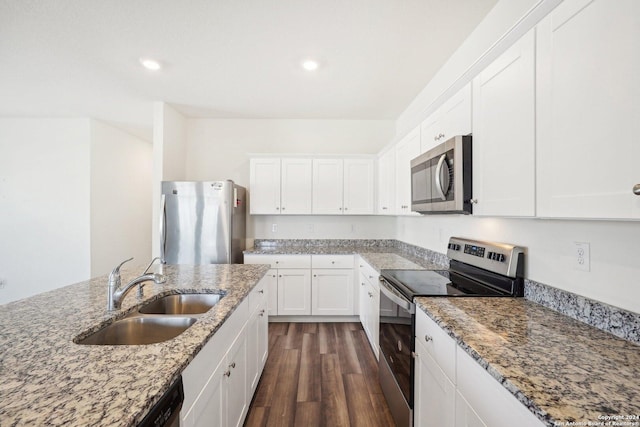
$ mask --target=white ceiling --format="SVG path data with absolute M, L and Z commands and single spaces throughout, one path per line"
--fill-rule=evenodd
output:
M 498 0 L 113 0 L 0 0 L 0 116 L 51 116 L 94 117 L 111 123 L 150 140 L 152 123 L 152 103 L 157 100 L 171 103 L 188 116 L 232 118 L 396 119 Z M 138 61 L 141 56 L 155 57 L 165 65 L 161 71 L 153 73 L 142 68 Z M 303 70 L 299 63 L 308 57 L 320 61 L 320 68 L 311 74 Z

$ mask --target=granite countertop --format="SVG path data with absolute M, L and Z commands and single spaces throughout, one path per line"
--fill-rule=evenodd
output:
M 134 288 L 124 299 L 121 310 L 111 313 L 106 312 L 106 275 L 0 306 L 0 426 L 62 425 L 71 426 L 135 426 L 176 379 L 193 358 L 255 286 L 269 268 L 264 265 L 227 265 L 171 266 L 155 266 L 155 272 L 162 272 L 167 278 L 165 285 L 146 284 L 143 298 L 138 298 Z M 73 339 L 135 311 L 139 304 L 167 294 L 188 292 L 225 293 L 218 304 L 178 337 L 161 343 L 137 346 L 96 346 L 74 344 Z M 142 272 L 142 268 L 122 270 L 122 282 L 126 283 Z
M 244 254 L 263 255 L 345 255 L 356 254 L 362 256 L 371 266 L 375 268 L 378 272 L 383 269 L 431 269 L 431 270 L 447 268 L 447 266 L 422 258 L 416 257 L 406 251 L 393 247 L 385 245 L 376 246 L 370 245 L 362 245 L 352 244 L 345 240 L 344 243 L 328 245 L 316 244 L 267 245 L 257 246 L 244 251 Z
M 433 298 L 421 297 L 415 299 L 418 306 L 456 340 L 458 344 L 548 426 L 571 425 L 600 425 L 598 416 L 640 416 L 640 346 L 570 318 L 525 299 L 501 298 Z

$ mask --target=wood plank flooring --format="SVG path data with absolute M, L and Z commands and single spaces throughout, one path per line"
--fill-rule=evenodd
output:
M 245 423 L 245 427 L 297 426 L 310 427 L 378 427 L 395 426 L 390 412 L 378 383 L 377 362 L 370 347 L 364 331 L 359 323 L 269 323 L 269 356 Z

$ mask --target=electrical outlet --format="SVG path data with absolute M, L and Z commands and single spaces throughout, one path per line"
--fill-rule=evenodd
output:
M 276 225 L 278 224 L 272 224 L 272 225 L 271 229 L 272 233 L 277 233 L 278 226 Z
M 590 271 L 590 244 L 587 242 L 574 242 L 574 248 L 573 252 L 574 262 L 574 269 L 581 271 Z

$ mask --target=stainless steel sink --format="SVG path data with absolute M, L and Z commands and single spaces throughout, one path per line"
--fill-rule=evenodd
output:
M 80 340 L 75 341 L 78 344 L 89 345 L 140 345 L 157 343 L 171 339 L 177 336 L 188 328 L 198 320 L 192 317 L 172 316 L 132 316 L 117 321 Z
M 224 296 L 220 294 L 175 294 L 166 296 L 145 305 L 139 309 L 139 313 L 150 314 L 181 315 L 189 315 L 205 313 L 220 301 L 219 300 Z

